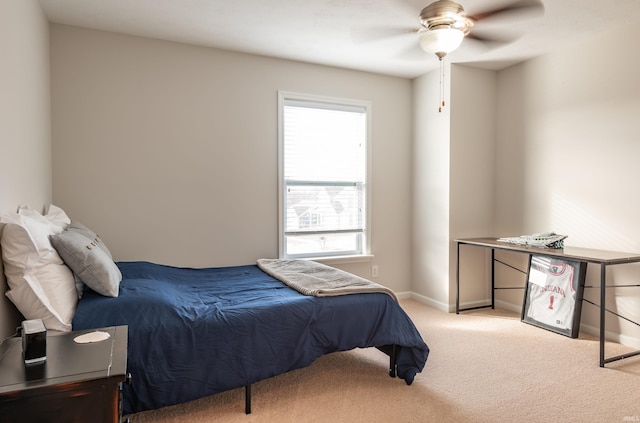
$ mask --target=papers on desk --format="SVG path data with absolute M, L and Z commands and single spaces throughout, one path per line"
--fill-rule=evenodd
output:
M 528 235 L 523 235 L 515 237 L 511 237 L 499 238 L 497 241 L 521 245 L 536 247 L 560 249 L 564 247 L 564 239 L 566 239 L 568 235 L 560 235 L 553 232 L 545 232 L 543 233 L 539 233 Z

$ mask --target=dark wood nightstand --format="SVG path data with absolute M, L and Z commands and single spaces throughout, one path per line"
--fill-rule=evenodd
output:
M 126 370 L 128 326 L 112 327 L 64 333 L 49 332 L 47 336 L 47 355 L 46 362 L 39 366 L 25 366 L 22 356 L 21 338 L 10 338 L 0 345 L 0 420 L 6 422 L 119 422 L 121 418 L 121 395 L 122 383 L 127 381 L 128 377 Z M 104 341 L 82 344 L 74 343 L 74 337 L 97 330 L 108 332 L 111 336 Z

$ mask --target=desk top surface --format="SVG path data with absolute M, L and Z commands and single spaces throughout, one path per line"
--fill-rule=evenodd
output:
M 467 239 L 456 239 L 455 243 L 487 247 L 526 253 L 567 258 L 575 260 L 601 264 L 618 264 L 640 262 L 640 254 L 583 248 L 579 247 L 566 246 L 561 249 L 555 249 L 527 246 L 498 241 L 496 238 L 469 238 Z

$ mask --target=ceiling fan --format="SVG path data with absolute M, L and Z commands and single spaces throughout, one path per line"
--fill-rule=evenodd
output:
M 440 113 L 445 105 L 444 70 L 443 58 L 449 53 L 457 49 L 466 38 L 488 45 L 503 44 L 513 41 L 513 38 L 507 38 L 498 34 L 490 37 L 474 34 L 472 30 L 483 32 L 480 23 L 484 21 L 517 20 L 524 17 L 530 17 L 544 14 L 544 6 L 541 0 L 513 0 L 511 3 L 468 15 L 462 5 L 452 0 L 437 0 L 422 9 L 419 15 L 420 28 L 411 27 L 391 28 L 378 28 L 372 31 L 368 31 L 364 38 L 379 39 L 395 36 L 418 35 L 418 42 L 423 51 L 436 55 L 440 62 L 440 105 L 438 109 Z
M 465 37 L 474 39 L 483 42 L 489 42 L 494 40 L 471 34 L 472 28 L 479 22 L 488 18 L 518 14 L 522 13 L 530 15 L 543 13 L 544 7 L 541 0 L 519 0 L 504 6 L 470 15 L 466 14 L 463 6 L 451 0 L 437 0 L 421 10 L 419 17 L 421 27 L 417 31 L 421 48 L 425 51 L 436 55 L 441 60 L 449 53 L 458 48 Z
M 474 39 L 481 42 L 496 42 L 496 38 L 488 38 L 471 34 L 472 28 L 482 20 L 499 16 L 506 18 L 509 14 L 512 18 L 516 14 L 540 14 L 545 10 L 541 0 L 519 0 L 507 5 L 471 15 L 467 15 L 463 7 L 459 4 L 452 0 L 437 0 L 421 10 L 419 17 L 421 27 L 417 30 L 419 43 L 422 50 L 436 55 L 440 62 L 440 97 L 438 110 L 440 113 L 445 105 L 444 70 L 443 58 L 449 53 L 457 49 L 465 37 Z

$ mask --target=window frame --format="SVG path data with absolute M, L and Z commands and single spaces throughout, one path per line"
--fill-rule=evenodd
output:
M 371 222 L 372 186 L 371 182 L 372 144 L 371 127 L 372 117 L 371 102 L 367 101 L 332 97 L 285 91 L 278 91 L 278 258 L 297 258 L 312 259 L 319 258 L 327 260 L 336 259 L 350 261 L 362 258 L 369 258 L 371 253 Z M 344 106 L 344 110 L 355 109 L 364 109 L 366 122 L 365 151 L 365 165 L 364 196 L 365 212 L 362 236 L 362 253 L 333 254 L 323 255 L 297 255 L 286 254 L 285 247 L 285 207 L 284 152 L 284 108 L 287 101 L 298 101 L 306 103 L 328 104 L 330 109 L 340 110 L 340 106 Z

